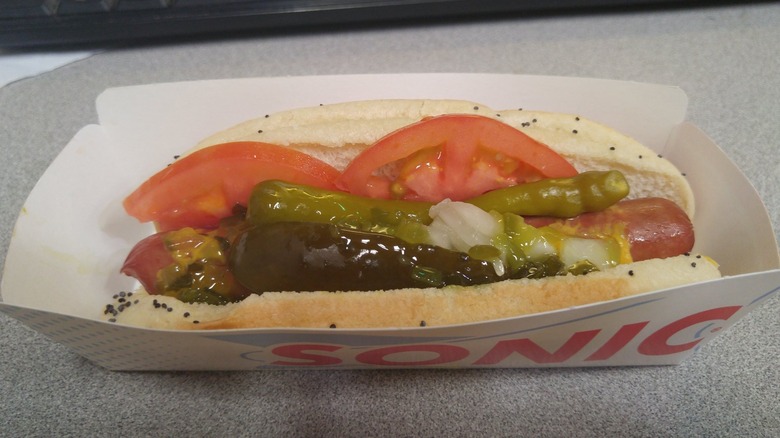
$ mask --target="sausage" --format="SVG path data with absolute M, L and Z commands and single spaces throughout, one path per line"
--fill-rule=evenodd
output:
M 120 271 L 123 274 L 136 278 L 150 295 L 158 293 L 156 282 L 157 282 L 157 274 L 160 269 L 173 263 L 174 259 L 166 248 L 164 243 L 165 231 L 150 235 L 135 245 L 127 257 Z
M 600 235 L 620 235 L 628 241 L 633 261 L 671 257 L 691 251 L 695 240 L 693 226 L 689 217 L 677 204 L 664 198 L 653 197 L 622 201 L 602 211 L 586 213 L 574 218 L 566 219 L 543 217 L 526 217 L 526 223 L 536 227 L 548 226 L 564 230 L 582 237 L 592 237 Z

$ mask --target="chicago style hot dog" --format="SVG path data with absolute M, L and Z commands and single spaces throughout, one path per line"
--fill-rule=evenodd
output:
M 690 218 L 695 213 L 692 191 L 678 169 L 643 145 L 606 127 L 576 116 L 515 110 L 497 112 L 472 102 L 395 100 L 347 103 L 288 111 L 248 121 L 203 140 L 192 152 L 145 182 L 124 201 L 127 212 L 142 221 L 154 222 L 159 232 L 140 242 L 130 253 L 121 271 L 138 279 L 144 289 L 117 298 L 104 312 L 111 321 L 155 327 L 199 329 L 263 327 L 393 327 L 463 323 L 559 309 L 720 277 L 716 264 L 705 257 L 690 255 L 695 240 Z

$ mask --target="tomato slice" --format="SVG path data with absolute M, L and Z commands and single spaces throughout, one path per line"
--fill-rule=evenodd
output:
M 260 142 L 232 142 L 204 148 L 182 158 L 150 178 L 125 199 L 123 204 L 127 213 L 143 222 L 154 221 L 159 231 L 179 229 L 184 227 L 203 228 L 215 228 L 221 219 L 230 216 L 236 204 L 246 205 L 253 187 L 264 180 L 279 179 L 298 184 L 304 184 L 327 189 L 335 189 L 335 181 L 340 172 L 328 164 L 304 153 L 279 146 Z
M 474 115 L 449 114 L 427 118 L 389 134 L 361 153 L 350 163 L 337 181 L 339 188 L 354 194 L 379 198 L 395 198 L 436 202 L 446 199 L 464 200 L 491 190 L 542 179 L 574 176 L 578 173 L 571 164 L 553 150 L 516 129 L 495 119 Z

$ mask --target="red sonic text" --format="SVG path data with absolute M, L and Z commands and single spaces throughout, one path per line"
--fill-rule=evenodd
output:
M 330 367 L 353 366 L 404 367 L 482 366 L 487 367 L 518 366 L 526 365 L 537 366 L 597 365 L 611 359 L 633 341 L 636 349 L 630 353 L 642 356 L 662 356 L 682 353 L 694 348 L 705 338 L 701 337 L 684 342 L 674 341 L 673 337 L 693 327 L 713 321 L 726 321 L 740 310 L 743 306 L 726 306 L 699 312 L 679 319 L 648 334 L 643 334 L 650 321 L 632 323 L 621 326 L 605 340 L 605 336 L 596 337 L 602 333 L 602 329 L 583 330 L 574 332 L 556 349 L 552 351 L 541 346 L 531 337 L 508 338 L 481 344 L 480 348 L 473 348 L 447 343 L 408 344 L 356 349 L 344 345 L 321 343 L 293 343 L 274 346 L 270 350 L 273 359 L 263 358 L 266 365 L 285 367 Z M 574 358 L 583 351 L 593 351 L 585 357 Z M 252 353 L 243 356 L 252 361 Z

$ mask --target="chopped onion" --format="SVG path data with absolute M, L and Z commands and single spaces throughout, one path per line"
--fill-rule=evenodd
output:
M 471 204 L 452 201 L 447 199 L 431 207 L 429 214 L 434 220 L 429 227 L 434 244 L 450 249 L 466 252 L 472 247 L 478 245 L 489 245 L 492 238 L 501 231 L 501 226 L 495 218 L 487 212 Z
M 564 240 L 561 247 L 560 254 L 561 261 L 568 267 L 582 261 L 586 260 L 602 270 L 611 266 L 614 264 L 611 260 L 607 243 L 600 239 L 592 239 L 571 237 Z
M 427 227 L 431 244 L 452 250 L 468 253 L 471 248 L 480 245 L 488 245 L 497 247 L 501 255 L 495 259 L 489 260 L 498 275 L 504 275 L 507 269 L 506 262 L 508 248 L 494 245 L 494 241 L 499 241 L 498 236 L 504 232 L 502 222 L 491 214 L 471 204 L 453 201 L 447 199 L 431 207 L 429 213 L 433 220 Z M 566 267 L 572 267 L 578 263 L 588 261 L 599 269 L 605 269 L 615 264 L 610 252 L 610 244 L 605 240 L 574 237 L 566 237 L 560 240 L 552 241 L 531 227 L 532 232 L 522 247 L 524 256 L 531 260 L 538 260 L 557 255 Z M 521 220 L 519 225 L 530 228 Z

